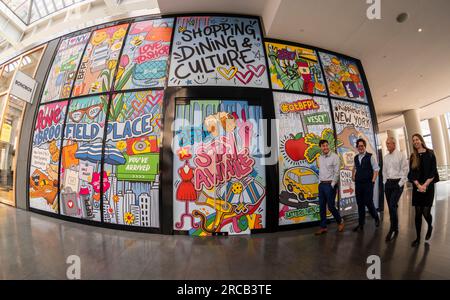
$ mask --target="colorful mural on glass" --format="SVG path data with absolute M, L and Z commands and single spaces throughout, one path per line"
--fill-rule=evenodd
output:
M 73 217 L 97 221 L 101 221 L 100 204 L 100 187 L 101 183 L 105 192 L 111 186 L 104 175 L 102 184 L 101 182 L 101 162 L 106 111 L 108 106 L 107 96 L 91 96 L 83 98 L 72 99 L 69 105 L 64 134 L 64 138 L 61 158 L 60 183 L 60 196 L 61 214 Z M 105 151 L 105 155 L 110 154 Z
M 171 39 L 174 19 L 159 19 L 157 20 L 151 20 L 133 23 L 130 28 L 119 63 L 118 72 L 116 78 L 115 91 L 131 89 L 144 88 L 164 87 L 165 83 Z
M 127 31 L 128 24 L 119 25 L 97 30 L 93 32 L 82 59 L 80 67 L 77 74 L 75 84 L 73 89 L 72 96 L 80 96 L 110 91 L 114 75 L 123 41 Z
M 269 66 L 269 70 L 273 89 L 278 90 L 284 90 L 320 94 L 326 94 L 326 88 L 324 79 L 317 56 L 316 51 L 310 49 L 283 44 L 278 43 L 266 42 L 266 51 L 268 56 Z
M 358 138 L 362 138 L 367 141 L 367 152 L 374 154 L 377 158 L 377 153 L 372 122 L 369 107 L 366 105 L 336 100 L 332 100 L 332 106 L 334 117 L 338 141 L 338 153 L 341 159 L 340 182 L 340 208 L 345 216 L 356 211 L 355 187 L 352 178 L 352 170 L 354 166 L 354 157 L 358 152 L 355 143 Z M 378 185 L 375 183 L 374 194 L 374 199 L 378 199 Z
M 104 170 L 108 178 L 109 187 L 104 193 L 103 210 L 104 222 L 145 227 L 159 227 L 159 167 L 160 133 L 160 118 L 163 95 L 163 90 L 118 94 L 114 96 L 109 113 L 107 128 L 107 136 L 104 160 Z
M 174 182 L 174 230 L 188 230 L 191 235 L 203 236 L 223 232 L 230 234 L 249 234 L 251 229 L 265 228 L 265 210 L 266 192 L 265 169 L 261 152 L 258 146 L 263 144 L 263 134 L 259 122 L 262 117 L 261 107 L 250 105 L 246 101 L 192 100 L 183 104 L 177 104 L 176 109 L 174 148 L 175 157 L 173 166 Z
M 75 79 L 76 72 L 85 46 L 89 39 L 90 33 L 86 33 L 77 36 L 65 39 L 62 41 L 58 49 L 48 76 L 42 97 L 41 103 L 48 102 L 54 100 L 68 98 L 70 94 L 73 83 Z
M 30 207 L 37 209 L 55 213 L 58 213 L 58 202 L 57 198 L 58 190 L 58 167 L 61 144 L 62 130 L 64 120 L 67 106 L 67 101 L 63 101 L 44 105 L 39 107 L 33 138 L 33 147 L 31 156 L 30 173 L 30 185 L 29 189 Z
M 274 92 L 275 111 L 278 122 L 277 130 L 279 141 L 279 224 L 284 225 L 315 221 L 319 220 L 318 191 L 318 185 L 319 181 L 317 159 L 320 154 L 320 147 L 318 146 L 320 139 L 328 139 L 331 150 L 335 151 L 335 140 L 331 122 L 331 113 L 327 98 L 293 94 Z
M 330 95 L 357 101 L 367 102 L 366 94 L 359 70 L 355 62 L 342 57 L 338 57 L 334 55 L 320 52 L 319 54 L 322 63 L 326 78 Z
M 231 86 L 265 88 L 269 88 L 262 38 L 259 27 L 258 19 L 231 17 L 187 16 L 177 18 L 172 49 L 169 81 L 168 86 Z

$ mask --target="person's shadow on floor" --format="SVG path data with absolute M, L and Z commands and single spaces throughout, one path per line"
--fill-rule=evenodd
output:
M 419 249 L 421 247 L 416 247 L 414 248 L 408 263 L 408 266 L 406 271 L 404 274 L 402 279 L 406 280 L 417 279 L 415 280 L 420 279 L 426 265 L 426 261 L 429 253 L 430 248 L 430 244 L 425 242 L 424 247 L 424 251 L 422 256 L 419 262 L 415 265 L 416 262 L 418 257 Z

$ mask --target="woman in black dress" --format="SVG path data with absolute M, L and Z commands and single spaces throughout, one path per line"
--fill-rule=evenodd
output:
M 409 181 L 413 183 L 412 204 L 415 208 L 415 222 L 417 238 L 412 242 L 411 246 L 414 247 L 419 246 L 421 233 L 422 217 L 426 220 L 428 227 L 425 239 L 429 240 L 433 231 L 432 222 L 431 208 L 433 204 L 435 192 L 434 184 L 439 180 L 437 171 L 436 160 L 434 153 L 431 149 L 427 148 L 423 138 L 420 134 L 416 134 L 412 135 L 413 151 L 410 158 L 410 170 L 408 176 Z

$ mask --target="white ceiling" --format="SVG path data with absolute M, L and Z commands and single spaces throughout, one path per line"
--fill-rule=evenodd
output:
M 16 48 L 24 49 L 49 37 L 59 35 L 107 20 L 107 16 L 119 18 L 122 14 L 144 12 L 143 8 L 158 8 L 162 14 L 204 12 L 217 12 L 247 14 L 261 16 L 267 37 L 290 40 L 346 54 L 361 59 L 367 76 L 375 106 L 381 131 L 391 128 L 397 128 L 403 125 L 402 111 L 421 107 L 420 113 L 422 120 L 450 111 L 450 32 L 450 0 L 381 0 L 381 20 L 370 20 L 365 16 L 369 5 L 366 0 L 164 0 L 93 0 L 84 9 L 68 10 L 63 17 L 53 17 L 36 28 L 29 28 L 24 31 Z M 396 16 L 403 11 L 410 15 L 405 23 L 400 24 L 396 22 Z M 3 58 L 7 58 L 14 48 L 0 53 Z M 0 37 L 7 28 L 0 25 Z M 423 28 L 422 32 L 418 33 L 418 28 Z
M 440 101 L 421 109 L 421 118 L 428 118 L 449 111 L 450 101 L 450 0 L 381 0 L 381 20 L 370 20 L 365 16 L 369 5 L 365 0 L 217 0 L 158 0 L 161 13 L 204 12 L 224 12 L 250 14 L 262 16 L 267 36 L 299 42 L 346 54 L 361 59 L 367 76 L 375 106 L 381 131 L 403 126 L 402 112 L 409 109 L 419 108 L 449 96 L 448 100 Z M 400 24 L 396 22 L 396 15 L 406 11 L 409 15 L 408 21 Z M 423 28 L 422 32 L 418 33 L 418 28 Z

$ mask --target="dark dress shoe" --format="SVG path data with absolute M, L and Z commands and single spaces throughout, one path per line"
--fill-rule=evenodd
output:
M 362 231 L 363 229 L 363 225 L 357 225 L 353 230 L 353 232 Z
M 398 230 L 391 230 L 387 235 L 385 241 L 386 239 L 386 242 L 392 241 L 393 239 L 397 237 L 398 234 Z
M 433 226 L 430 225 L 428 228 L 426 235 L 425 240 L 429 240 L 431 237 L 433 229 Z
M 420 239 L 418 239 L 414 240 L 411 244 L 411 247 L 417 247 L 420 243 Z

